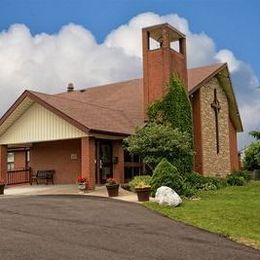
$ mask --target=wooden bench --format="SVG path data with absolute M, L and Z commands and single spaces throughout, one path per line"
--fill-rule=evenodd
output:
M 33 182 L 36 182 L 38 186 L 39 183 L 39 180 L 44 180 L 46 185 L 50 182 L 53 184 L 54 184 L 54 178 L 55 170 L 38 170 L 35 175 L 32 175 L 30 183 L 32 185 Z

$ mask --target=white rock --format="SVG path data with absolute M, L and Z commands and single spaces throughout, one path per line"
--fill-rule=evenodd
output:
M 178 194 L 172 189 L 166 186 L 161 186 L 163 187 L 158 188 L 156 192 L 155 199 L 155 201 L 161 205 L 167 205 L 175 207 L 182 203 L 182 200 Z

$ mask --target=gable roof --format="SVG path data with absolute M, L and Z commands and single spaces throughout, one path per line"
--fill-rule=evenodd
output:
M 0 135 L 6 130 L 19 115 L 29 107 L 25 105 L 16 116 L 12 116 L 13 112 L 24 103 L 36 102 L 40 104 L 78 128 L 87 133 L 94 132 L 106 133 L 116 135 L 128 135 L 133 133 L 136 126 L 142 126 L 143 122 L 143 79 L 135 79 L 133 80 L 84 89 L 77 91 L 61 93 L 54 95 L 50 95 L 32 91 L 25 91 L 10 108 L 0 120 Z M 193 93 L 212 78 L 224 70 L 228 72 L 226 64 L 217 64 L 209 66 L 197 68 L 188 70 L 188 86 L 189 94 Z M 224 90 L 226 91 L 231 109 L 237 115 L 238 110 L 234 94 L 232 88 L 231 81 L 223 80 L 226 86 Z M 238 131 L 242 131 L 242 125 L 239 115 L 232 119 Z
M 218 64 L 215 64 L 207 66 L 194 68 L 188 70 L 188 88 L 189 94 L 191 94 L 195 92 L 201 85 L 209 80 L 213 77 L 226 66 L 226 63 L 222 63 Z
M 220 64 L 216 64 L 208 66 L 201 67 L 188 70 L 188 85 L 189 94 L 191 95 L 195 92 L 201 87 L 205 84 L 209 82 L 213 77 L 217 78 L 225 93 L 228 101 L 230 114 L 230 118 L 235 127 L 238 133 L 243 131 L 242 122 L 240 116 L 239 111 L 231 81 L 227 63 L 222 63 Z

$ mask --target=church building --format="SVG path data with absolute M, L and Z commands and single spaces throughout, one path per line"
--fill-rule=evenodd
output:
M 87 178 L 90 188 L 105 182 L 107 178 L 112 177 L 121 183 L 126 182 L 134 176 L 142 173 L 143 165 L 139 158 L 130 155 L 122 149 L 122 140 L 126 137 L 133 134 L 136 127 L 144 125 L 146 107 L 164 95 L 167 83 L 171 74 L 176 73 L 181 77 L 187 90 L 192 106 L 195 150 L 194 170 L 202 175 L 211 176 L 225 176 L 235 169 L 239 169 L 239 159 L 237 145 L 237 133 L 243 131 L 241 120 L 229 73 L 227 64 L 216 64 L 187 70 L 186 36 L 168 24 L 161 24 L 142 29 L 143 59 L 143 78 L 121 82 L 79 90 L 75 90 L 73 84 L 69 84 L 66 92 L 53 95 L 26 90 L 7 111 L 0 120 L 0 179 L 9 184 L 29 182 L 29 173 L 39 170 L 55 170 L 54 183 L 59 184 L 71 184 L 76 182 L 76 178 L 80 175 Z

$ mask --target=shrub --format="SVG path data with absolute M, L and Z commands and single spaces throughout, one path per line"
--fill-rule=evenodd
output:
M 208 191 L 211 190 L 217 190 L 218 189 L 216 185 L 210 182 L 208 183 L 206 183 L 202 185 L 202 190 Z
M 246 182 L 244 178 L 245 177 L 233 175 L 229 175 L 227 178 L 227 183 L 232 186 L 242 186 L 246 184 Z
M 182 177 L 175 166 L 174 166 L 164 158 L 161 161 L 156 167 L 152 176 L 151 181 L 152 195 L 155 195 L 157 189 L 162 186 L 166 186 L 171 188 L 180 195 L 183 195 L 183 179 Z
M 188 182 L 186 182 L 184 181 L 182 185 L 182 194 L 180 194 L 188 198 L 193 196 L 197 193 L 197 189 Z
M 131 190 L 131 191 L 135 191 L 135 188 L 138 187 L 147 187 L 151 185 L 151 176 L 147 175 L 139 175 L 141 176 L 136 176 L 129 182 L 129 186 Z
M 249 182 L 250 181 L 252 177 L 249 171 L 245 170 L 235 170 L 233 171 L 232 171 L 231 175 L 239 176 L 244 178 L 246 182 Z
M 216 186 L 217 189 L 219 189 L 227 186 L 227 182 L 226 179 L 224 179 L 217 177 L 205 177 L 208 184 L 209 183 L 210 183 Z
M 185 182 L 189 182 L 195 189 L 200 190 L 212 190 L 219 189 L 226 186 L 227 185 L 225 180 L 215 177 L 206 177 L 199 174 L 195 172 L 191 172 L 191 173 L 186 174 L 185 178 Z

